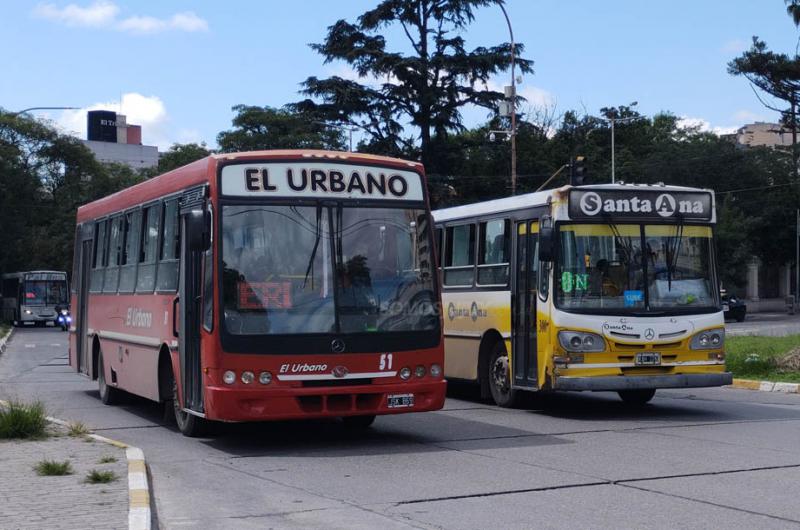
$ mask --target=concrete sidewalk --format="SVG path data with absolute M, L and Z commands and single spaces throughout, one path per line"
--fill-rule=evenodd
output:
M 65 427 L 51 423 L 48 428 L 51 436 L 41 440 L 0 440 L 0 528 L 8 529 L 127 529 L 129 525 L 128 488 L 128 465 L 124 449 L 83 436 L 69 436 Z M 45 459 L 60 462 L 69 461 L 73 470 L 73 474 L 62 476 L 39 476 L 34 469 L 37 463 Z M 91 470 L 110 471 L 118 477 L 110 483 L 90 484 L 84 481 Z M 113 462 L 101 463 L 104 458 Z

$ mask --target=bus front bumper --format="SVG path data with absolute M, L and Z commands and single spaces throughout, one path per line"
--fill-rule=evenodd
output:
M 205 388 L 206 414 L 207 419 L 232 422 L 285 420 L 368 415 L 380 415 L 439 410 L 445 405 L 446 380 L 430 381 L 383 385 L 363 385 L 344 387 L 247 389 L 213 386 Z M 414 406 L 389 407 L 389 396 L 413 394 Z
M 564 376 L 556 378 L 553 386 L 553 390 L 574 391 L 613 391 L 643 389 L 683 388 L 711 387 L 728 385 L 732 383 L 733 378 L 731 372 L 721 372 L 717 373 L 697 374 L 682 374 L 651 376 L 610 376 L 588 377 L 574 377 Z

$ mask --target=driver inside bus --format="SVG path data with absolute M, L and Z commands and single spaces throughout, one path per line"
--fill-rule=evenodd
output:
M 621 295 L 621 290 L 609 275 L 609 262 L 605 259 L 601 259 L 597 261 L 595 268 L 592 273 L 591 282 L 592 292 L 599 293 L 603 296 L 615 297 Z

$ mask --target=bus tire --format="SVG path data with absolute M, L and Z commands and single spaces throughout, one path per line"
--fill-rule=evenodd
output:
M 501 407 L 508 408 L 514 407 L 518 400 L 519 391 L 511 389 L 511 382 L 509 362 L 509 358 L 503 340 L 498 340 L 493 346 L 488 366 L 487 379 L 492 398 L 497 405 Z
M 373 415 L 365 415 L 363 416 L 347 416 L 341 418 L 344 426 L 347 430 L 358 431 L 364 430 L 370 427 L 374 422 L 377 416 Z
M 107 384 L 105 376 L 104 363 L 102 351 L 100 351 L 98 359 L 98 386 L 101 402 L 106 405 L 115 405 L 119 400 L 120 394 L 119 390 Z
M 632 406 L 642 406 L 649 402 L 654 396 L 656 392 L 656 389 L 637 389 L 635 390 L 627 390 L 617 391 L 620 397 L 625 404 Z
M 172 385 L 173 389 L 172 405 L 175 422 L 179 430 L 184 436 L 191 437 L 198 437 L 203 435 L 207 430 L 207 423 L 204 419 L 186 412 L 182 410 L 178 396 L 178 392 L 177 383 L 173 377 Z

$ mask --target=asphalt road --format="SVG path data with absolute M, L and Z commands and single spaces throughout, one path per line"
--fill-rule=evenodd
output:
M 95 383 L 71 372 L 66 359 L 66 334 L 54 329 L 19 329 L 0 358 L 0 398 L 42 399 L 56 417 L 82 421 L 99 433 L 143 448 L 150 466 L 158 519 L 161 528 L 476 528 L 800 528 L 800 395 L 776 394 L 726 388 L 659 392 L 652 404 L 639 411 L 628 410 L 613 394 L 573 394 L 531 399 L 523 409 L 505 410 L 478 401 L 469 388 L 453 388 L 444 412 L 378 418 L 372 430 L 360 435 L 347 434 L 336 421 L 222 426 L 213 438 L 185 439 L 172 427 L 162 425 L 158 406 L 133 397 L 119 407 L 101 405 Z
M 758 335 L 781 336 L 793 334 L 800 334 L 800 314 L 790 315 L 786 312 L 776 313 L 750 313 L 746 315 L 745 321 L 740 323 L 731 320 L 726 323 L 726 332 L 729 336 L 748 335 Z

